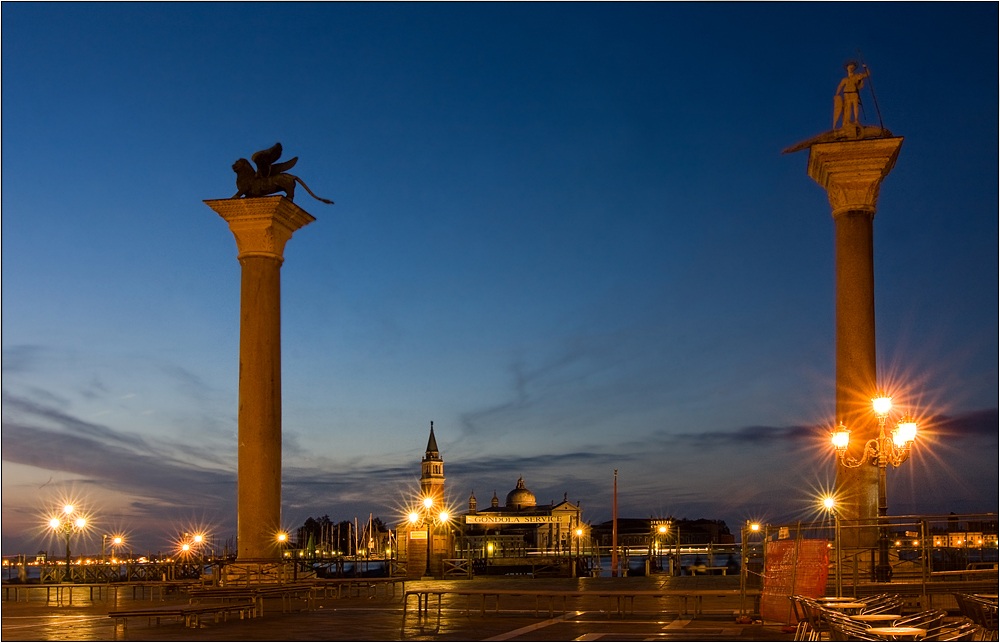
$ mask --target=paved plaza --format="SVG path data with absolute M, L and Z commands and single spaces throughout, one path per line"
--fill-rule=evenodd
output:
M 593 597 L 570 599 L 564 614 L 559 604 L 550 618 L 548 603 L 543 601 L 537 616 L 534 597 L 504 597 L 497 614 L 490 599 L 485 617 L 480 613 L 478 598 L 470 605 L 466 597 L 444 596 L 439 624 L 436 599 L 432 598 L 428 617 L 420 619 L 413 598 L 404 625 L 401 596 L 374 599 L 362 597 L 319 599 L 314 610 L 305 610 L 305 604 L 293 604 L 291 613 L 282 613 L 279 599 L 269 599 L 262 618 L 216 622 L 208 617 L 200 628 L 188 628 L 180 621 L 166 619 L 158 625 L 143 618 L 130 618 L 126 630 L 117 629 L 107 614 L 110 610 L 188 603 L 186 594 L 169 595 L 163 600 L 133 600 L 129 592 L 122 592 L 117 605 L 95 598 L 92 602 L 85 590 L 77 590 L 71 606 L 48 602 L 37 593 L 29 602 L 3 602 L 2 637 L 4 641 L 46 640 L 223 641 L 235 640 L 340 641 L 423 640 L 462 641 L 484 640 L 503 641 L 652 641 L 791 640 L 792 636 L 775 625 L 737 625 L 738 597 L 706 599 L 701 614 L 683 614 L 683 603 L 677 599 L 637 598 L 633 608 L 621 618 L 612 599 Z M 686 577 L 682 578 L 564 579 L 491 578 L 407 583 L 407 589 L 442 589 L 575 590 L 739 589 L 738 577 Z

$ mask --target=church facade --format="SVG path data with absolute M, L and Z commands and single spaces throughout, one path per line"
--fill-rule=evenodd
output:
M 570 503 L 567 493 L 561 502 L 539 505 L 521 476 L 512 490 L 508 493 L 502 506 L 495 492 L 489 507 L 479 508 L 474 493 L 470 496 L 468 512 L 461 516 L 463 537 L 459 543 L 463 557 L 480 558 L 519 558 L 531 554 L 566 556 L 575 555 L 586 549 L 591 527 L 581 522 L 581 505 Z
M 495 492 L 488 506 L 480 508 L 473 492 L 469 499 L 467 512 L 457 515 L 448 514 L 448 498 L 445 487 L 444 465 L 432 424 L 425 452 L 421 461 L 420 498 L 411 512 L 397 527 L 397 550 L 400 561 L 405 561 L 408 578 L 440 577 L 451 567 L 446 561 L 523 558 L 529 555 L 566 556 L 578 555 L 590 549 L 590 526 L 582 522 L 580 504 L 570 502 L 566 493 L 562 501 L 539 505 L 521 477 L 502 503 Z

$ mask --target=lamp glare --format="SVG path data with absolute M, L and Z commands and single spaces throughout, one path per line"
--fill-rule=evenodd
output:
M 842 422 L 835 431 L 831 433 L 831 439 L 834 446 L 838 451 L 846 450 L 849 444 L 851 433 Z
M 899 424 L 894 434 L 894 440 L 899 447 L 913 441 L 915 439 L 917 431 L 917 424 L 913 420 L 906 416 Z
M 880 394 L 872 399 L 873 408 L 876 414 L 880 415 L 884 415 L 888 414 L 892 406 L 892 398 L 884 394 Z

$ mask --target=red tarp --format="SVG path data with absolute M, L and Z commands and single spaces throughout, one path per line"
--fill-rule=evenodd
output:
M 815 539 L 768 541 L 765 547 L 765 562 L 764 583 L 761 598 L 761 615 L 764 620 L 792 624 L 796 623 L 795 615 L 788 597 L 792 595 L 799 595 L 817 598 L 825 594 L 828 573 L 829 557 L 828 541 Z

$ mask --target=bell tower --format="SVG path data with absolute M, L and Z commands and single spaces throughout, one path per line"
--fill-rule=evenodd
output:
M 433 428 L 433 422 L 431 423 L 430 433 L 425 454 L 421 463 L 421 475 L 420 482 L 422 498 L 433 498 L 433 507 L 440 509 L 444 508 L 444 486 L 445 478 L 443 474 L 443 462 L 436 441 Z

